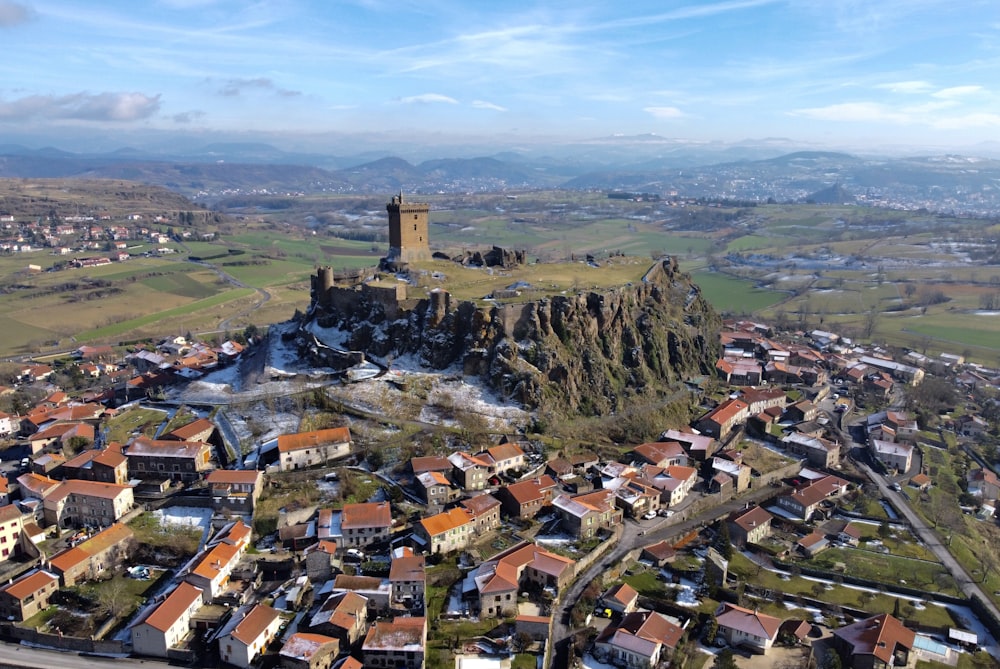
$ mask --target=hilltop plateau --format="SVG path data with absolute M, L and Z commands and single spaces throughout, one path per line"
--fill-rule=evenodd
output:
M 566 266 L 538 264 L 516 273 L 521 278 L 485 299 L 451 300 L 451 294 L 439 287 L 415 298 L 400 297 L 398 286 L 390 289 L 373 284 L 356 288 L 336 289 L 314 301 L 309 320 L 303 326 L 304 346 L 322 359 L 327 347 L 361 352 L 384 361 L 411 355 L 433 370 L 453 369 L 479 379 L 502 394 L 532 408 L 573 409 L 589 415 L 615 413 L 639 397 L 650 399 L 669 396 L 690 376 L 710 373 L 718 354 L 719 319 L 688 275 L 679 271 L 675 259 L 661 259 L 632 281 L 588 289 L 551 290 L 552 282 L 544 283 L 550 290 L 531 290 L 530 276 L 536 279 L 567 272 Z M 621 264 L 637 275 L 635 259 Z M 608 261 L 610 276 L 617 276 L 614 257 Z M 592 262 L 595 276 L 603 271 Z

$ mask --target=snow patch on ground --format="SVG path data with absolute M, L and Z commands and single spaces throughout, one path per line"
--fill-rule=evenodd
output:
M 166 507 L 152 512 L 157 521 L 163 526 L 173 526 L 193 528 L 200 528 L 203 532 L 201 543 L 203 544 L 207 541 L 211 528 L 211 520 L 213 513 L 212 508 L 170 507 Z
M 600 662 L 593 657 L 590 653 L 586 653 L 580 660 L 582 669 L 617 669 L 612 665 Z
M 381 361 L 391 368 L 385 376 L 342 385 L 330 379 L 340 376 L 330 368 L 307 366 L 292 343 L 283 340 L 280 334 L 296 326 L 290 323 L 275 326 L 277 334 L 272 333 L 262 382 L 241 388 L 241 377 L 238 364 L 224 368 L 167 393 L 172 400 L 194 404 L 248 404 L 273 400 L 318 388 L 326 388 L 328 393 L 346 404 L 377 414 L 405 417 L 435 425 L 454 426 L 458 413 L 479 414 L 493 431 L 508 432 L 531 421 L 531 413 L 475 383 L 465 383 L 458 364 L 446 370 L 429 371 L 417 355 L 409 354 Z M 280 435 L 298 431 L 298 417 L 283 415 L 270 406 L 266 412 L 251 408 L 237 416 L 237 411 L 229 411 L 233 428 L 240 440 L 251 438 L 259 444 Z M 321 328 L 312 323 L 307 327 L 325 345 L 342 349 L 348 333 L 337 329 Z M 408 390 L 399 389 L 402 381 L 407 381 Z
M 698 589 L 698 584 L 691 580 L 682 578 L 678 584 L 669 584 L 673 574 L 668 570 L 661 570 L 662 578 L 667 581 L 668 587 L 672 587 L 677 593 L 676 604 L 681 606 L 694 607 L 700 606 L 701 602 L 697 595 Z
M 535 543 L 541 544 L 564 545 L 574 543 L 577 539 L 567 534 L 558 534 L 556 535 L 539 535 L 535 537 Z

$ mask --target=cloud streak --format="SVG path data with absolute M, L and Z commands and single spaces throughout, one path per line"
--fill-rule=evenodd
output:
M 507 108 L 504 107 L 491 102 L 480 100 L 474 100 L 471 104 L 472 108 L 481 109 L 503 112 L 507 111 Z
M 224 97 L 238 97 L 251 90 L 258 90 L 272 92 L 283 97 L 295 97 L 301 95 L 301 92 L 277 87 L 272 80 L 265 78 L 251 78 L 247 79 L 231 79 L 225 82 L 222 87 L 218 90 L 218 94 Z
M 13 122 L 30 121 L 46 119 L 59 120 L 79 120 L 101 122 L 133 122 L 149 118 L 159 110 L 161 102 L 160 95 L 151 96 L 136 92 L 90 94 L 82 92 L 63 96 L 32 95 L 9 101 L 0 101 L 0 121 Z
M 672 106 L 652 106 L 643 108 L 644 111 L 659 120 L 675 120 L 683 117 L 686 115 L 679 109 Z
M 459 104 L 458 100 L 445 95 L 434 93 L 423 94 L 398 98 L 397 101 L 402 104 L 418 104 L 422 105 L 437 104 L 448 104 L 455 105 Z

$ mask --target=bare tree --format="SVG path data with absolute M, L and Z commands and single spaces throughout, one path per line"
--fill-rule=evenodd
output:
M 117 618 L 127 610 L 132 603 L 132 597 L 128 590 L 125 578 L 121 576 L 116 576 L 111 579 L 103 582 L 96 587 L 97 600 L 101 611 L 111 618 Z
M 873 305 L 866 313 L 864 319 L 863 332 L 865 338 L 870 339 L 877 329 L 880 313 L 876 306 Z

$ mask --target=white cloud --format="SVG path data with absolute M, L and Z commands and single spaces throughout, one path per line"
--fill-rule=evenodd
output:
M 928 92 L 934 88 L 929 82 L 916 80 L 912 81 L 905 81 L 888 83 L 876 85 L 875 88 L 887 90 L 894 93 L 899 93 L 910 94 Z
M 670 120 L 684 117 L 685 115 L 682 111 L 675 107 L 669 106 L 655 106 L 653 107 L 646 107 L 642 109 L 657 119 L 664 120 Z
M 160 95 L 150 96 L 138 92 L 124 93 L 116 93 L 106 92 L 97 94 L 79 93 L 61 96 L 41 95 L 34 95 L 10 101 L 0 101 L 0 121 L 20 121 L 44 118 L 53 119 L 69 119 L 95 121 L 119 121 L 128 122 L 140 120 L 150 117 L 160 109 Z
M 484 109 L 503 112 L 507 111 L 507 108 L 501 106 L 487 101 L 479 100 L 474 100 L 471 104 L 472 107 L 479 109 Z
M 5 0 L 0 0 L 0 27 L 10 27 L 27 22 L 33 18 L 33 12 L 30 7 L 19 3 L 12 2 Z
M 987 128 L 1000 128 L 1000 114 L 981 112 L 958 116 L 947 117 L 939 119 L 932 124 L 936 128 L 950 130 L 957 130 Z
M 832 121 L 863 122 L 886 122 L 905 123 L 910 120 L 907 116 L 882 104 L 871 102 L 857 102 L 853 103 L 843 103 L 820 107 L 794 110 L 791 114 L 819 120 Z
M 873 102 L 861 102 L 837 104 L 823 107 L 795 110 L 790 114 L 823 121 L 866 123 L 888 123 L 899 125 L 922 126 L 942 130 L 965 130 L 983 128 L 1000 128 L 1000 114 L 989 112 L 973 112 L 964 114 L 946 113 L 946 110 L 954 110 L 959 104 L 951 100 L 942 100 L 896 108 Z
M 979 92 L 983 90 L 982 86 L 976 85 L 966 85 L 962 86 L 956 86 L 942 89 L 932 94 L 932 97 L 944 99 L 951 99 L 961 97 Z
M 399 98 L 398 101 L 403 104 L 434 104 L 438 103 L 459 104 L 457 100 L 448 96 L 434 93 L 427 93 L 419 95 Z

